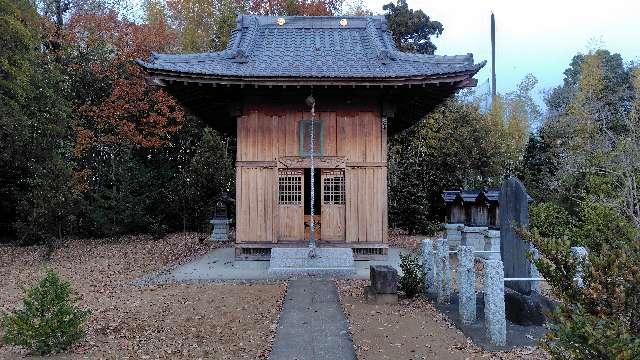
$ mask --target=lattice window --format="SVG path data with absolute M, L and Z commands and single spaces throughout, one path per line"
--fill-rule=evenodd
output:
M 281 205 L 295 205 L 299 206 L 302 205 L 302 178 L 303 174 L 299 171 L 292 171 L 282 170 L 279 174 L 279 186 L 278 203 Z
M 344 173 L 341 171 L 335 171 L 333 172 L 325 173 L 323 179 L 323 205 L 345 205 L 345 186 Z
M 311 120 L 303 120 L 299 123 L 300 141 L 300 156 L 311 156 Z M 317 119 L 313 121 L 314 127 L 314 156 L 323 156 L 323 129 L 322 122 Z

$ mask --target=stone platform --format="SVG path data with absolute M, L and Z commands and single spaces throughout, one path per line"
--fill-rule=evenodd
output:
M 353 277 L 356 273 L 353 252 L 350 248 L 316 248 L 316 257 L 309 258 L 309 248 L 272 248 L 268 272 L 269 277 L 283 278 L 284 277 L 302 277 L 306 276 L 327 277 Z

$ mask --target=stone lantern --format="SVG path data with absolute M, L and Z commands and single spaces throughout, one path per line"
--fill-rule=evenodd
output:
M 228 216 L 227 204 L 221 200 L 217 202 L 214 211 L 214 217 L 210 222 L 213 228 L 211 238 L 214 241 L 229 241 L 229 225 L 231 221 Z

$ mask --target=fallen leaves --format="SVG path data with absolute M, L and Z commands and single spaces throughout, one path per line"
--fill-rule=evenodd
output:
M 141 287 L 132 285 L 131 281 L 145 274 L 174 266 L 206 253 L 214 247 L 230 245 L 201 241 L 201 234 L 172 234 L 162 239 L 154 239 L 148 236 L 130 236 L 113 239 L 89 240 L 73 240 L 56 249 L 47 263 L 43 262 L 43 249 L 39 247 L 0 247 L 0 310 L 9 310 L 18 306 L 22 295 L 18 286 L 28 286 L 40 277 L 45 267 L 52 268 L 69 280 L 81 298 L 80 305 L 92 309 L 92 314 L 87 324 L 87 337 L 68 354 L 64 354 L 64 358 L 189 358 L 246 359 L 266 358 L 269 353 L 286 288 L 285 283 L 222 284 L 214 283 L 156 285 Z M 24 353 L 21 349 L 0 345 L 0 358 L 15 357 Z
M 421 297 L 413 299 L 400 299 L 398 305 L 377 305 L 369 304 L 364 301 L 364 287 L 369 284 L 367 280 L 338 280 L 336 283 L 344 311 L 349 321 L 349 326 L 358 358 L 370 360 L 385 359 L 502 359 L 506 360 L 519 359 L 549 359 L 549 355 L 534 347 L 515 348 L 509 351 L 493 352 L 485 352 L 464 336 L 444 314 L 437 310 L 431 302 Z

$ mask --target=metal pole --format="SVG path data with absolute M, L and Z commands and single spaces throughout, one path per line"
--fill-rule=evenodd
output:
M 495 51 L 495 17 L 493 13 L 491 15 L 491 37 L 492 59 L 492 89 L 491 87 L 492 95 L 492 102 L 494 101 L 497 95 L 496 86 L 496 74 Z

